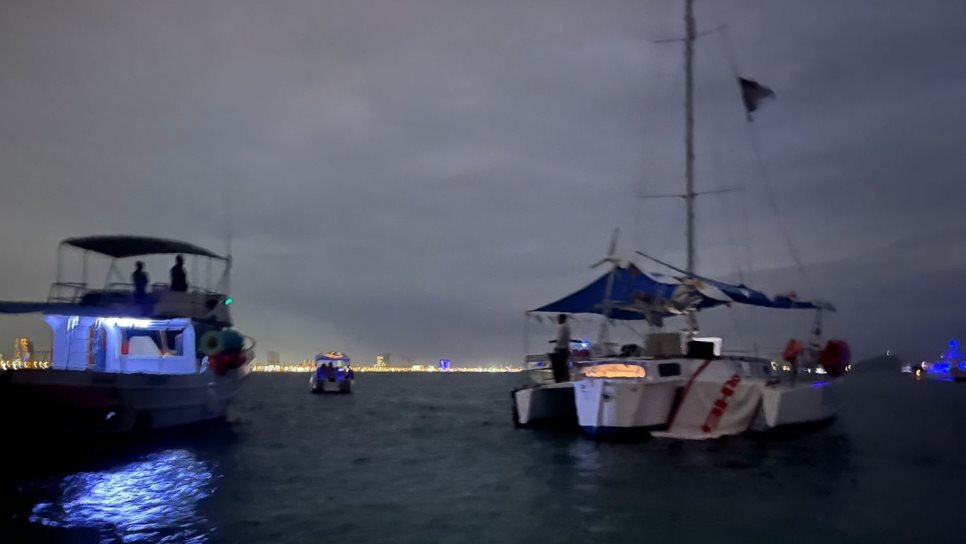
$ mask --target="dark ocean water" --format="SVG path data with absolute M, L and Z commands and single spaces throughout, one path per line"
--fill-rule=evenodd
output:
M 655 439 L 632 443 L 598 443 L 574 434 L 513 428 L 508 391 L 523 381 L 523 375 L 362 375 L 352 396 L 312 396 L 307 391 L 307 375 L 255 375 L 237 400 L 227 424 L 132 445 L 97 448 L 64 447 L 30 454 L 30 444 L 5 444 L 0 507 L 2 542 L 428 542 L 964 542 L 959 520 L 966 490 L 966 384 L 915 382 L 908 375 L 876 373 L 850 376 L 844 387 L 840 419 L 823 429 L 790 437 L 734 437 L 710 442 L 681 442 Z

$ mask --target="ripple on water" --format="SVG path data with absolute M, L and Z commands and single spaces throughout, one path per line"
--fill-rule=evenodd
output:
M 211 534 L 206 520 L 198 511 L 199 502 L 213 493 L 213 478 L 212 467 L 185 449 L 171 449 L 150 454 L 135 462 L 101 472 L 81 472 L 66 476 L 59 483 L 60 494 L 53 501 L 37 503 L 32 509 L 30 521 L 50 527 L 69 529 L 94 529 L 99 533 L 101 542 L 205 542 Z

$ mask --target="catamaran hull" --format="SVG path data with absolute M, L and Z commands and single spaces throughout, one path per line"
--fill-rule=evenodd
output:
M 770 385 L 762 381 L 739 384 L 727 393 L 722 393 L 724 387 L 718 382 L 700 392 L 699 387 L 713 384 L 653 383 L 630 379 L 584 379 L 576 384 L 576 404 L 580 427 L 589 435 L 600 438 L 617 438 L 651 433 L 656 436 L 686 439 L 707 439 L 753 431 L 767 431 L 819 423 L 835 418 L 835 394 L 839 382 L 810 382 Z
M 837 398 L 841 380 L 814 382 L 802 384 L 779 385 L 765 388 L 762 394 L 762 416 L 764 420 L 764 430 L 821 422 L 833 419 L 837 414 Z
M 575 383 L 575 398 L 579 424 L 582 430 L 591 436 L 617 438 L 623 435 L 640 435 L 666 428 L 673 407 L 681 386 L 675 382 L 651 384 L 642 381 L 630 379 L 585 379 Z
M 220 376 L 210 371 L 205 373 L 180 375 L 130 374 L 64 370 L 6 371 L 0 374 L 0 405 L 6 414 L 10 414 L 11 430 L 34 434 L 57 434 L 76 435 L 107 434 L 166 429 L 224 418 L 231 402 L 249 375 L 252 367 L 249 363 Z
M 570 382 L 562 382 L 516 389 L 512 392 L 514 424 L 521 427 L 542 425 L 553 426 L 564 426 L 576 424 L 577 418 L 574 394 L 574 384 Z

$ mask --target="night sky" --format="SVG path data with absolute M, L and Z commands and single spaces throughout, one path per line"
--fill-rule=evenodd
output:
M 179 238 L 224 252 L 231 231 L 237 327 L 289 360 L 336 348 L 364 362 L 383 352 L 420 361 L 448 357 L 459 363 L 521 360 L 524 312 L 566 294 L 603 273 L 587 266 L 602 257 L 612 230 L 621 227 L 620 251 L 629 257 L 635 249 L 684 265 L 684 213 L 679 200 L 640 200 L 638 194 L 681 193 L 684 181 L 682 45 L 653 42 L 683 34 L 681 1 L 449 0 L 70 2 L 6 0 L 0 4 L 0 224 L 0 299 L 43 299 L 54 276 L 56 243 L 73 235 L 125 233 Z M 966 335 L 966 246 L 963 201 L 966 196 L 965 3 L 958 0 L 696 0 L 699 31 L 727 25 L 727 32 L 706 34 L 696 45 L 697 189 L 735 188 L 733 192 L 702 197 L 698 205 L 698 271 L 765 289 L 830 299 L 840 310 L 827 320 L 828 333 L 849 340 L 859 358 L 891 349 L 910 359 L 935 357 L 950 336 Z M 786 316 L 722 308 L 704 320 L 707 332 L 734 332 L 735 344 L 778 346 L 790 335 L 806 336 L 810 315 L 796 313 L 785 328 L 774 325 Z M 732 65 L 742 74 L 774 89 L 777 96 L 746 122 Z M 43 329 L 9 317 L 0 322 L 0 352 L 24 331 L 41 338 Z M 169 259 L 148 263 L 153 279 L 165 280 Z M 536 348 L 548 335 L 534 326 Z

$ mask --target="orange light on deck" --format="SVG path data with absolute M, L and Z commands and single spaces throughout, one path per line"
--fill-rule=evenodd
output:
M 613 363 L 609 364 L 601 364 L 590 367 L 582 372 L 586 377 L 597 378 L 642 378 L 646 377 L 646 371 L 642 366 L 619 363 Z

